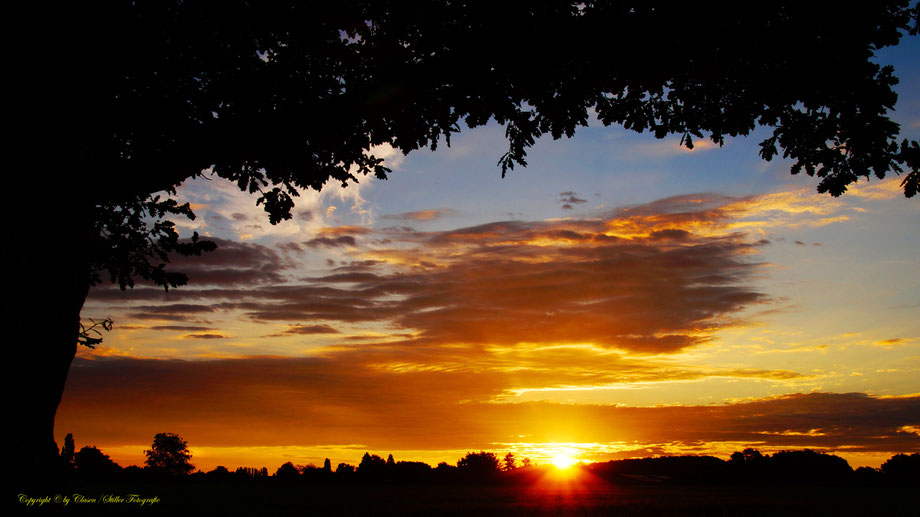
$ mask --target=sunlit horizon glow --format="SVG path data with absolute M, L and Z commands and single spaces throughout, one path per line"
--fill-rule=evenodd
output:
M 253 198 L 228 181 L 197 179 L 180 186 L 176 197 L 192 203 L 198 218 L 176 221 L 184 236 L 196 231 L 219 244 L 216 252 L 172 261 L 171 268 L 189 274 L 189 285 L 167 291 L 142 283 L 124 292 L 103 284 L 91 289 L 82 317 L 115 319 L 116 325 L 96 350 L 79 349 L 54 426 L 58 445 L 72 432 L 78 446 L 95 445 L 123 465 L 139 464 L 155 433 L 174 431 L 190 443 L 197 468 L 267 467 L 272 471 L 282 464 L 358 463 L 365 451 L 402 460 L 455 464 L 466 452 L 484 450 L 545 466 L 565 457 L 582 462 L 686 454 L 708 454 L 723 458 L 751 446 L 765 453 L 804 448 L 841 455 L 854 466 L 878 466 L 894 453 L 920 452 L 920 280 L 916 277 L 920 254 L 920 202 L 902 196 L 899 176 L 859 182 L 838 199 L 815 192 L 815 178 L 789 175 L 788 161 L 761 162 L 756 151 L 764 130 L 692 153 L 679 152 L 675 142 L 592 124 L 570 140 L 539 140 L 530 153 L 529 167 L 501 179 L 494 162 L 504 151 L 502 129 L 493 124 L 457 135 L 436 153 L 379 151 L 394 171 L 386 183 L 366 177 L 344 189 L 335 185 L 298 197 L 292 219 L 273 227 Z M 920 138 L 920 70 L 901 65 L 897 120 L 905 138 Z M 897 64 L 920 54 L 916 39 L 888 57 Z
M 191 462 L 197 469 L 206 472 L 222 465 L 232 471 L 239 467 L 267 468 L 271 471 L 288 461 L 296 465 L 322 466 L 325 459 L 329 458 L 334 470 L 340 463 L 357 466 L 365 452 L 383 457 L 392 453 L 396 461 L 420 461 L 436 467 L 441 461 L 454 466 L 470 449 L 438 450 L 418 450 L 376 449 L 359 444 L 300 446 L 213 447 L 190 446 Z M 607 444 L 595 443 L 546 443 L 517 444 L 515 448 L 508 449 L 506 444 L 495 444 L 487 449 L 501 458 L 509 452 L 515 455 L 517 466 L 521 468 L 524 457 L 529 460 L 531 466 L 566 471 L 579 464 L 600 463 L 613 460 L 686 455 L 711 455 L 727 461 L 731 454 L 753 445 L 766 455 L 786 450 L 803 449 L 808 445 L 778 447 L 739 442 L 696 444 L 660 444 L 615 442 Z M 151 444 L 109 445 L 102 448 L 115 462 L 123 466 L 144 466 L 144 452 Z M 817 449 L 818 452 L 833 453 L 846 459 L 854 469 L 861 466 L 877 468 L 890 457 L 891 453 Z M 572 452 L 565 454 L 556 453 L 560 448 Z M 88 444 L 78 443 L 78 449 Z M 562 465 L 556 463 L 557 457 Z

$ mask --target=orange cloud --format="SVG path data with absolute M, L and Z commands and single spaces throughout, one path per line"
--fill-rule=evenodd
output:
M 509 442 L 652 443 L 730 442 L 773 447 L 845 448 L 851 451 L 920 451 L 920 436 L 913 432 L 920 422 L 920 397 L 876 398 L 868 395 L 819 393 L 793 395 L 714 406 L 625 407 L 610 405 L 581 405 L 545 403 L 493 404 L 486 400 L 511 384 L 514 374 L 501 376 L 472 371 L 390 370 L 370 367 L 376 356 L 355 353 L 316 358 L 276 358 L 266 357 L 197 361 L 104 358 L 76 361 L 57 420 L 58 433 L 72 432 L 81 441 L 91 441 L 101 447 L 145 443 L 157 432 L 177 432 L 195 447 L 363 444 L 371 450 L 490 448 Z M 390 361 L 396 350 L 385 352 Z M 634 363 L 627 368 L 643 369 Z
M 220 333 L 196 333 L 183 336 L 183 339 L 203 339 L 207 340 L 214 339 L 226 339 L 230 337 Z
M 172 291 L 166 304 L 130 304 L 128 300 L 166 300 L 163 295 L 141 289 L 122 294 L 101 292 L 107 300 L 122 300 L 131 318 L 200 323 L 219 313 L 244 315 L 257 322 L 283 322 L 306 329 L 336 324 L 381 325 L 416 337 L 404 345 L 514 345 L 520 343 L 583 343 L 641 353 L 668 353 L 707 343 L 717 329 L 735 324 L 736 314 L 745 307 L 766 301 L 766 297 L 747 285 L 760 266 L 748 258 L 760 243 L 750 243 L 740 234 L 701 230 L 725 226 L 734 199 L 702 195 L 677 197 L 616 212 L 606 219 L 539 222 L 505 221 L 440 232 L 422 232 L 399 228 L 381 229 L 380 245 L 354 252 L 364 260 L 331 271 L 328 275 L 306 278 L 297 284 L 284 282 L 289 264 L 270 248 L 252 244 L 221 244 L 225 251 L 199 266 L 204 278 L 210 270 L 212 289 L 195 288 Z M 364 227 L 328 228 L 308 246 L 358 245 L 354 235 L 372 232 Z M 264 269 L 266 281 L 260 285 L 254 278 Z
M 322 236 L 360 235 L 372 233 L 372 230 L 361 226 L 337 226 L 335 227 L 326 227 L 319 229 L 319 234 Z
M 451 216 L 457 213 L 456 211 L 451 209 L 429 209 L 427 210 L 423 210 L 383 216 L 384 219 L 391 219 L 417 221 L 429 221 Z

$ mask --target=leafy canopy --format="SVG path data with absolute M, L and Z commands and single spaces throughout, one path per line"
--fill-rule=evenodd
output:
M 904 195 L 913 197 L 920 188 L 920 144 L 899 138 L 899 126 L 887 116 L 896 103 L 894 70 L 871 62 L 875 52 L 918 30 L 918 8 L 905 0 L 877 0 L 849 10 L 819 2 L 783 1 L 763 5 L 732 1 L 707 2 L 467 0 L 421 2 L 341 0 L 335 3 L 159 0 L 115 3 L 72 3 L 35 16 L 41 25 L 30 77 L 35 78 L 36 140 L 40 148 L 39 172 L 67 170 L 53 200 L 86 211 L 94 229 L 91 283 L 104 271 L 124 289 L 136 275 L 168 287 L 182 284 L 186 279 L 163 269 L 169 253 L 196 254 L 214 247 L 200 240 L 181 241 L 165 216 L 193 216 L 190 206 L 150 196 L 208 171 L 255 195 L 273 224 L 288 218 L 299 190 L 320 188 L 329 181 L 347 184 L 368 173 L 382 179 L 391 171 L 367 149 L 386 143 L 405 153 L 449 141 L 462 124 L 472 128 L 494 120 L 504 126 L 509 150 L 497 160 L 503 174 L 526 162 L 527 149 L 542 135 L 572 137 L 593 112 L 601 122 L 659 136 L 678 135 L 688 148 L 703 137 L 721 145 L 727 136 L 746 135 L 759 125 L 774 129 L 762 144 L 760 154 L 766 161 L 780 155 L 791 160 L 793 175 L 802 171 L 819 178 L 818 191 L 838 196 L 858 179 L 903 173 Z

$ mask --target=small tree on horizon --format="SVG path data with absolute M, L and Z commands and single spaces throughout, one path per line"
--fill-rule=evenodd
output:
M 516 468 L 514 455 L 510 452 L 508 452 L 503 459 L 503 469 L 506 471 L 510 471 Z
M 159 433 L 155 435 L 151 449 L 144 451 L 146 456 L 145 465 L 151 469 L 173 475 L 186 475 L 195 469 L 189 462 L 192 456 L 189 451 L 187 442 L 174 433 Z
M 64 440 L 64 444 L 61 450 L 61 458 L 68 466 L 72 466 L 74 462 L 75 446 L 74 439 L 72 433 L 68 433 Z

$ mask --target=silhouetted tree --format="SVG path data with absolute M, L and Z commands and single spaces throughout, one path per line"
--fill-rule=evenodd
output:
M 331 465 L 329 470 L 318 467 L 313 464 L 308 464 L 308 465 L 300 467 L 301 477 L 306 481 L 312 483 L 324 482 L 329 480 L 331 475 Z
M 881 466 L 881 471 L 890 479 L 897 482 L 920 482 L 920 453 L 913 453 L 909 455 L 903 454 L 898 454 L 885 461 Z
M 759 154 L 767 161 L 779 153 L 793 161 L 792 172 L 820 176 L 819 191 L 839 195 L 857 178 L 906 171 L 904 193 L 912 197 L 920 187 L 920 144 L 898 139 L 899 127 L 886 115 L 896 102 L 892 69 L 871 62 L 874 50 L 898 43 L 902 31 L 917 32 L 918 9 L 905 0 L 877 0 L 853 9 L 829 9 L 824 3 L 784 1 L 763 5 L 723 1 L 702 10 L 692 3 L 621 2 L 553 0 L 537 2 L 341 0 L 329 3 L 165 0 L 149 2 L 31 4 L 17 20 L 36 35 L 20 75 L 26 81 L 18 101 L 30 112 L 17 134 L 29 135 L 20 155 L 34 157 L 6 186 L 23 204 L 12 209 L 30 223 L 9 225 L 10 250 L 4 256 L 10 279 L 3 310 L 8 320 L 33 330 L 29 346 L 14 347 L 12 361 L 28 383 L 12 417 L 16 462 L 34 473 L 46 471 L 56 463 L 53 420 L 81 331 L 80 313 L 89 288 L 106 278 L 126 289 L 139 277 L 166 287 L 183 285 L 186 276 L 165 270 L 170 254 L 194 255 L 215 247 L 209 242 L 181 240 L 167 216 L 194 216 L 189 206 L 156 196 L 207 170 L 258 196 L 272 224 L 289 218 L 298 189 L 319 189 L 329 180 L 343 184 L 367 173 L 383 179 L 390 171 L 366 149 L 386 143 L 403 152 L 448 143 L 462 123 L 475 128 L 493 119 L 504 126 L 509 150 L 498 160 L 503 173 L 525 163 L 526 151 L 541 135 L 570 136 L 594 114 L 600 122 L 665 136 L 676 133 L 688 148 L 701 137 L 722 145 L 726 136 L 748 135 L 758 124 L 774 128 Z
M 222 466 L 217 466 L 211 471 L 207 473 L 207 477 L 212 480 L 220 482 L 225 481 L 230 479 L 233 475 L 226 467 Z
M 880 469 L 878 469 L 866 466 L 860 466 L 854 472 L 854 478 L 856 483 L 862 485 L 880 485 L 883 481 L 884 476 Z
M 78 475 L 93 478 L 106 478 L 111 477 L 117 474 L 121 471 L 121 467 L 117 464 L 108 456 L 95 447 L 91 446 L 87 446 L 82 448 L 75 456 L 75 464 Z
M 481 478 L 482 477 L 487 477 L 496 473 L 499 471 L 499 461 L 495 454 L 491 452 L 481 451 L 477 453 L 473 452 L 469 452 L 457 462 L 457 468 L 462 472 L 473 477 Z
M 301 473 L 299 469 L 294 466 L 292 462 L 286 462 L 280 466 L 277 470 L 274 475 L 277 478 L 287 480 L 297 479 Z
M 458 474 L 457 474 L 459 470 L 457 466 L 449 464 L 445 462 L 439 462 L 434 471 L 435 476 L 443 483 L 446 482 L 451 482 L 455 480 Z
M 380 478 L 385 474 L 387 466 L 387 461 L 377 455 L 372 455 L 368 453 L 365 453 L 356 470 L 357 473 L 367 478 Z
M 782 451 L 772 454 L 768 459 L 770 473 L 774 480 L 785 482 L 795 481 L 819 484 L 840 482 L 849 478 L 853 471 L 846 460 L 834 455 L 817 452 L 809 449 L 794 451 Z
M 730 457 L 728 464 L 735 474 L 744 478 L 762 478 L 767 476 L 765 457 L 758 449 L 748 448 L 740 452 L 734 452 Z
M 757 449 L 747 448 L 741 453 L 743 458 L 746 463 L 753 464 L 758 464 L 764 461 L 764 457 L 762 453 Z
M 259 468 L 249 467 L 238 467 L 234 473 L 234 476 L 243 479 L 263 478 L 268 477 L 268 471 L 266 467 Z
M 531 466 L 531 461 L 528 457 L 524 457 L 522 461 L 522 465 L 525 469 L 526 468 Z
M 191 456 L 188 447 L 188 443 L 175 434 L 171 433 L 156 433 L 151 449 L 143 451 L 146 456 L 145 465 L 154 471 L 171 475 L 185 475 L 194 470 L 194 466 L 189 463 Z
M 414 461 L 399 461 L 394 464 L 392 470 L 394 475 L 394 479 L 403 482 L 415 483 L 425 481 L 430 475 L 433 469 L 427 463 Z
M 331 462 L 329 458 L 325 458 L 324 461 L 323 467 L 323 471 L 330 473 L 332 472 L 331 466 Z
M 503 459 L 503 464 L 504 470 L 509 471 L 515 469 L 515 459 L 513 453 L 508 452 Z
M 705 456 L 683 455 L 685 456 L 668 456 L 649 458 L 632 458 L 592 464 L 588 469 L 596 475 L 610 478 L 618 476 L 657 476 L 669 479 L 694 482 L 710 481 L 724 477 L 727 466 L 723 460 L 710 456 Z M 630 478 L 617 478 L 623 481 Z
M 64 463 L 69 466 L 73 464 L 74 460 L 75 444 L 72 433 L 68 433 L 65 437 L 63 446 L 61 450 L 61 458 Z

